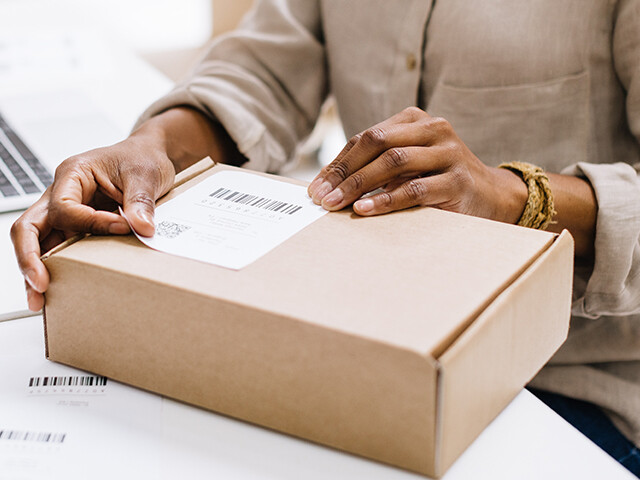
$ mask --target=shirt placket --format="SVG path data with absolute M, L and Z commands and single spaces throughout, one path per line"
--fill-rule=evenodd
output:
M 387 91 L 390 92 L 385 105 L 385 116 L 389 117 L 409 106 L 417 105 L 421 79 L 422 65 L 424 60 L 423 47 L 426 26 L 435 0 L 426 1 L 422 0 L 415 0 L 410 2 L 402 1 L 405 12 L 402 31 L 398 32 L 394 64 L 390 80 L 390 84 Z

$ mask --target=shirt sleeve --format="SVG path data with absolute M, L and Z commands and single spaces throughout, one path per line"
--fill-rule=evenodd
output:
M 206 53 L 190 75 L 176 86 L 171 92 L 151 105 L 138 120 L 137 125 L 159 113 L 176 106 L 189 106 L 197 109 L 214 120 L 221 123 L 249 162 L 243 166 L 256 170 L 276 172 L 292 157 L 298 143 L 311 132 L 327 94 L 326 63 L 319 8 L 315 0 L 261 0 L 245 17 L 237 30 L 212 42 Z
M 574 292 L 573 314 L 589 318 L 596 318 L 603 315 L 619 316 L 640 313 L 640 164 L 633 165 L 626 159 L 617 159 L 620 163 L 606 164 L 595 164 L 581 163 L 567 168 L 562 173 L 581 176 L 589 180 L 596 194 L 598 205 L 595 245 L 595 263 L 583 289 L 578 278 Z M 613 53 L 616 72 L 626 92 L 626 109 L 628 128 L 640 143 L 640 0 L 623 0 L 619 3 L 613 39 Z

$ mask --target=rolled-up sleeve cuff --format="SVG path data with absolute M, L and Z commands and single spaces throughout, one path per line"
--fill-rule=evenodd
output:
M 595 242 L 595 257 L 594 266 L 584 295 L 574 300 L 573 310 L 574 314 L 592 318 L 607 314 L 612 315 L 623 315 L 635 313 L 640 310 L 640 182 L 636 169 L 626 163 L 600 164 L 579 163 L 564 169 L 562 173 L 586 178 L 592 184 L 598 203 L 598 207 Z

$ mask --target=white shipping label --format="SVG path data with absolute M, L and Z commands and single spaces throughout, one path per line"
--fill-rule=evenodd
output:
M 156 250 L 237 270 L 243 268 L 327 213 L 323 208 L 314 204 L 307 194 L 306 187 L 295 185 L 246 172 L 232 171 L 222 171 L 209 177 L 156 209 L 155 218 L 156 231 L 153 237 L 137 237 L 146 245 Z

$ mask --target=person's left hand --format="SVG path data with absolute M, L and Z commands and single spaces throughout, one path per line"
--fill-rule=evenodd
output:
M 331 212 L 353 204 L 354 212 L 360 215 L 375 215 L 416 206 L 431 206 L 452 211 L 516 224 L 522 213 L 527 197 L 527 187 L 517 175 L 508 170 L 489 167 L 477 158 L 460 139 L 446 120 L 434 117 L 415 107 L 410 107 L 352 138 L 333 162 L 322 169 L 307 190 L 313 201 Z M 362 198 L 362 196 L 379 188 L 383 191 Z

